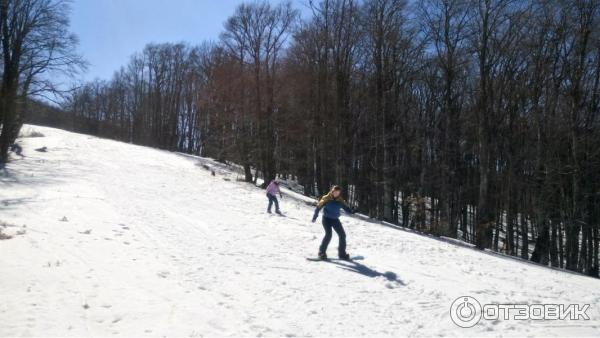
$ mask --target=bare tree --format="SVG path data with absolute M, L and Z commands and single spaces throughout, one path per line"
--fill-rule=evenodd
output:
M 68 1 L 58 0 L 1 0 L 0 5 L 0 18 L 2 53 L 2 82 L 0 90 L 0 116 L 2 127 L 0 138 L 0 162 L 7 162 L 9 146 L 17 136 L 22 123 L 20 113 L 25 98 L 31 95 L 46 95 L 50 93 L 58 93 L 59 89 L 49 74 L 56 76 L 57 72 L 71 74 L 79 69 L 84 65 L 79 56 L 74 53 L 77 40 L 73 35 L 68 33 L 69 22 L 68 17 L 69 10 Z

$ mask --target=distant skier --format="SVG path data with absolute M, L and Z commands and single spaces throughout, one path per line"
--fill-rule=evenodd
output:
M 19 156 L 24 157 L 22 154 L 22 148 L 18 143 L 14 143 L 10 146 L 10 150 L 14 152 L 15 154 Z
M 344 209 L 348 214 L 353 214 L 354 212 L 345 200 L 341 196 L 342 189 L 338 186 L 333 186 L 329 193 L 323 196 L 318 203 L 316 207 L 312 221 L 313 223 L 317 220 L 320 210 L 324 208 L 324 214 L 322 218 L 322 224 L 325 231 L 325 235 L 320 246 L 318 255 L 320 259 L 327 259 L 326 251 L 332 236 L 332 227 L 337 234 L 339 238 L 338 255 L 340 259 L 349 260 L 350 258 L 346 250 L 346 235 L 343 227 L 339 219 L 340 215 L 340 209 Z
M 281 215 L 281 213 L 279 207 L 277 196 L 278 193 L 282 199 L 282 195 L 279 186 L 279 182 L 273 179 L 267 187 L 267 191 L 266 195 L 268 199 L 268 207 L 267 212 L 271 214 L 271 208 L 274 203 L 275 205 L 275 212 L 280 215 Z

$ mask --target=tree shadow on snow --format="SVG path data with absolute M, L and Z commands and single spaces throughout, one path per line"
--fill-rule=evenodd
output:
M 9 188 L 20 186 L 43 186 L 55 184 L 63 182 L 67 176 L 62 172 L 53 167 L 49 167 L 46 161 L 38 159 L 38 160 L 19 161 L 17 166 L 11 168 L 6 166 L 0 167 L 0 188 L 4 187 Z
M 349 271 L 353 272 L 358 273 L 371 278 L 380 277 L 385 277 L 388 281 L 396 283 L 403 286 L 407 285 L 398 277 L 396 273 L 389 271 L 383 272 L 383 273 L 375 270 L 355 261 L 346 262 L 344 263 L 337 261 L 328 261 L 339 266 L 343 269 Z

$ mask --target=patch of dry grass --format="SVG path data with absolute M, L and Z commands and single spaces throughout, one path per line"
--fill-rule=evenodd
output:
M 12 238 L 12 236 L 7 235 L 2 232 L 2 229 L 0 229 L 0 240 L 7 240 Z

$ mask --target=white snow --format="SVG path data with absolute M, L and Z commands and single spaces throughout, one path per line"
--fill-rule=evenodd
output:
M 356 263 L 307 262 L 306 257 L 315 256 L 323 231 L 321 225 L 310 221 L 314 208 L 288 194 L 280 203 L 288 218 L 265 214 L 267 200 L 263 190 L 235 180 L 238 175 L 221 166 L 214 176 L 199 164 L 216 165 L 214 161 L 48 128 L 31 126 L 46 136 L 20 139 L 26 158 L 15 158 L 0 175 L 0 230 L 14 238 L 0 241 L 0 336 L 238 336 L 525 336 L 600 336 L 600 280 L 551 269 L 393 228 L 358 217 L 343 216 L 350 254 L 365 256 Z M 449 318 L 450 305 L 458 296 L 473 296 L 481 303 L 512 303 L 591 304 L 588 321 L 482 321 L 469 330 L 458 327 Z M 337 241 L 335 234 L 328 255 L 335 256 Z M 46 153 L 33 150 L 45 146 L 49 149 Z

